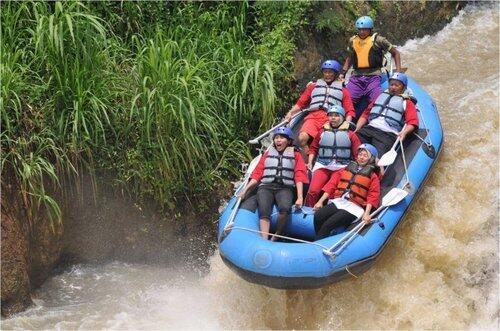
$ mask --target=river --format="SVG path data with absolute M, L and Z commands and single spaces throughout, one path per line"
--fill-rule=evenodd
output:
M 199 265 L 152 266 L 113 262 L 103 265 L 75 265 L 52 277 L 35 294 L 35 307 L 2 322 L 1 329 L 301 329 L 497 329 L 499 312 L 498 280 L 499 158 L 499 4 L 485 6 L 469 6 L 440 32 L 435 35 L 409 41 L 400 48 L 404 66 L 409 67 L 408 73 L 432 95 L 438 107 L 445 133 L 445 144 L 438 163 L 407 218 L 374 267 L 358 279 L 350 279 L 318 290 L 296 291 L 281 291 L 246 283 L 225 266 L 216 252 L 206 261 L 199 259 Z

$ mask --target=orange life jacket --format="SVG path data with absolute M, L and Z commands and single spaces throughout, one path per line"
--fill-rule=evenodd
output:
M 363 167 L 358 170 L 358 164 L 352 160 L 347 167 L 342 170 L 341 177 L 334 194 L 334 198 L 338 198 L 344 195 L 347 190 L 349 199 L 349 200 L 361 206 L 365 206 L 371 181 L 371 175 L 374 170 L 374 165 L 368 165 Z
M 364 39 L 362 39 L 357 35 L 351 38 L 352 47 L 355 53 L 352 56 L 353 67 L 356 69 L 363 69 L 372 68 L 377 69 L 383 67 L 383 62 L 384 54 L 382 50 L 376 45 L 375 40 L 376 42 L 377 33 L 376 33 Z

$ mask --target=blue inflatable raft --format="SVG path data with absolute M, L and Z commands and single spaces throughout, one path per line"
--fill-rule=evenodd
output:
M 219 252 L 224 262 L 239 275 L 247 281 L 279 289 L 297 289 L 318 288 L 336 282 L 352 275 L 358 276 L 372 266 L 402 222 L 406 213 L 415 199 L 416 194 L 423 185 L 441 149 L 443 142 L 443 133 L 436 106 L 431 97 L 413 80 L 409 79 L 408 87 L 412 90 L 417 102 L 420 125 L 417 135 L 408 136 L 404 143 L 404 152 L 408 173 L 407 180 L 403 158 L 399 151 L 395 162 L 388 167 L 381 183 L 382 197 L 394 187 L 404 188 L 409 194 L 396 205 L 387 208 L 378 215 L 377 221 L 367 226 L 336 256 L 325 254 L 325 249 L 339 242 L 350 229 L 337 229 L 330 237 L 314 242 L 313 210 L 304 206 L 301 210 L 292 212 L 285 227 L 283 235 L 298 238 L 302 242 L 290 241 L 272 242 L 261 238 L 259 232 L 259 218 L 254 197 L 250 196 L 237 207 L 236 195 L 229 201 L 219 220 Z M 296 132 L 302 121 L 301 115 L 292 121 L 291 126 Z M 224 231 L 233 211 L 236 211 L 232 226 Z M 271 222 L 271 233 L 275 229 L 277 221 L 275 212 Z M 382 84 L 383 89 L 387 89 L 387 78 Z M 240 191 L 241 186 L 235 190 Z

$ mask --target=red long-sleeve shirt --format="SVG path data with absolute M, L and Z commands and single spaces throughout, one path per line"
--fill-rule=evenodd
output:
M 380 180 L 378 176 L 375 172 L 372 172 L 370 178 L 370 183 L 366 203 L 371 204 L 374 208 L 378 208 L 380 201 Z M 332 198 L 340 180 L 343 171 L 347 171 L 345 168 L 341 171 L 337 171 L 333 173 L 330 179 L 323 187 L 322 191 L 328 193 L 330 198 Z
M 307 173 L 306 166 L 300 152 L 294 151 L 295 162 L 294 173 L 294 177 L 295 183 L 301 182 L 305 184 L 309 183 Z M 265 161 L 268 155 L 267 150 L 262 156 L 259 161 L 250 178 L 255 180 L 260 181 L 263 175 Z
M 361 142 L 357 134 L 352 131 L 349 130 L 348 133 L 349 138 L 351 141 L 351 155 L 353 159 L 355 159 L 357 155 L 357 151 L 359 146 L 360 146 Z M 321 134 L 324 132 L 324 128 L 319 131 L 319 132 L 313 140 L 310 146 L 309 145 L 309 150 L 308 154 L 311 155 L 309 154 L 317 155 L 317 154 L 319 147 L 319 143 L 321 138 Z
M 406 109 L 404 113 L 404 119 L 406 124 L 409 125 L 413 125 L 417 129 L 419 125 L 419 121 L 415 104 L 410 100 L 408 98 L 406 101 Z M 376 100 L 373 100 L 363 112 L 360 116 L 366 119 L 369 120 L 369 115 L 372 108 Z
M 316 85 L 315 81 L 314 83 L 309 84 L 301 95 L 297 101 L 295 105 L 301 109 L 305 108 L 310 104 L 312 92 Z M 346 117 L 348 116 L 355 117 L 355 112 L 351 97 L 349 92 L 346 88 L 342 88 L 343 97 L 342 100 L 342 106 L 346 113 Z

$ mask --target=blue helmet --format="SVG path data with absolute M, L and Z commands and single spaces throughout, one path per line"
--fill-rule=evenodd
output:
M 327 110 L 327 114 L 336 113 L 340 114 L 341 115 L 345 118 L 345 111 L 343 107 L 339 105 L 333 105 Z
M 282 126 L 275 129 L 274 132 L 273 138 L 277 135 L 281 135 L 286 137 L 291 140 L 293 140 L 293 133 L 291 129 L 287 127 Z
M 327 60 L 321 64 L 321 70 L 327 69 L 331 69 L 338 73 L 339 72 L 341 71 L 341 64 L 338 62 L 334 60 Z
M 394 72 L 389 79 L 389 80 L 393 80 L 392 79 L 400 81 L 406 87 L 407 87 L 408 81 L 407 77 L 404 73 Z
M 373 29 L 374 23 L 372 18 L 368 16 L 363 16 L 359 18 L 358 18 L 355 24 L 355 27 L 358 29 Z
M 358 150 L 363 149 L 364 149 L 370 153 L 374 158 L 378 158 L 378 152 L 376 148 L 372 145 L 367 143 L 362 143 L 358 148 Z

